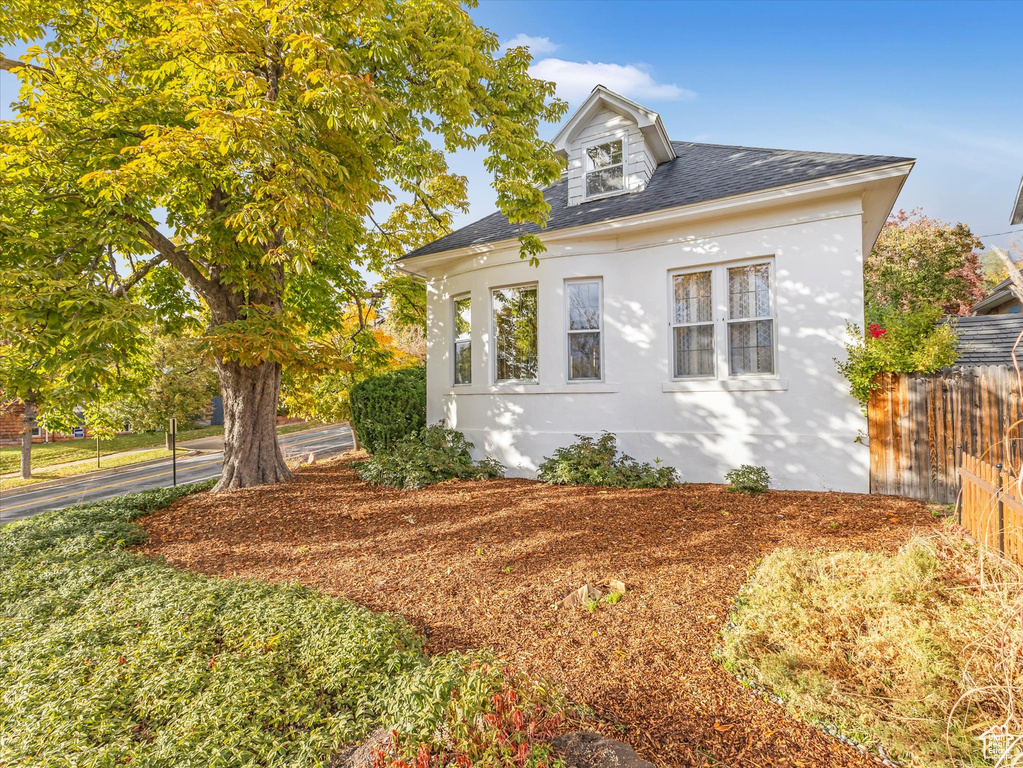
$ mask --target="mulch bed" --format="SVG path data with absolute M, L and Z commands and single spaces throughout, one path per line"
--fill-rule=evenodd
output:
M 557 682 L 572 701 L 590 707 L 595 717 L 586 726 L 631 743 L 643 756 L 661 766 L 877 766 L 874 760 L 797 720 L 742 686 L 711 659 L 718 634 L 742 583 L 757 559 L 778 546 L 897 549 L 913 531 L 933 527 L 933 519 L 923 504 L 899 498 L 829 493 L 772 491 L 756 498 L 726 492 L 723 486 L 690 484 L 679 489 L 630 491 L 546 486 L 530 480 L 448 483 L 410 493 L 362 484 L 344 459 L 301 469 L 290 484 L 185 499 L 142 520 L 150 538 L 141 550 L 179 566 L 214 575 L 298 582 L 406 617 L 428 637 L 428 652 L 490 647 L 514 666 Z M 552 605 L 581 584 L 603 585 L 611 578 L 626 582 L 629 594 L 617 605 L 601 605 L 596 612 L 553 610 Z

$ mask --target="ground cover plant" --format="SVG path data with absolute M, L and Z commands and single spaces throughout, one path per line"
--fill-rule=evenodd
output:
M 618 453 L 615 435 L 604 431 L 596 440 L 590 436 L 576 435 L 578 441 L 569 446 L 557 449 L 553 457 L 548 458 L 539 466 L 538 479 L 544 482 L 557 485 L 589 485 L 628 488 L 669 488 L 679 484 L 678 472 L 672 467 L 663 467 L 640 462 L 627 455 Z
M 133 520 L 211 483 L 141 493 L 44 514 L 0 529 L 0 764 L 6 766 L 323 766 L 341 744 L 357 741 L 378 725 L 397 729 L 396 760 L 406 751 L 448 754 L 461 763 L 484 752 L 494 766 L 542 768 L 556 765 L 544 736 L 559 723 L 560 702 L 554 694 L 489 662 L 486 656 L 453 653 L 431 658 L 423 653 L 422 640 L 406 621 L 298 586 L 216 579 L 178 570 L 127 550 L 145 540 L 145 533 Z M 524 703 L 510 721 L 501 716 L 511 697 Z M 533 723 L 526 731 L 507 724 Z
M 401 613 L 424 635 L 427 653 L 490 647 L 510 666 L 538 679 L 547 679 L 590 716 L 569 722 L 570 730 L 596 730 L 627 742 L 660 768 L 817 768 L 877 768 L 877 762 L 759 696 L 728 673 L 714 657 L 722 628 L 752 565 L 776 548 L 788 546 L 897 551 L 913 532 L 935 524 L 925 504 L 897 497 L 777 490 L 758 496 L 730 493 L 725 485 L 688 484 L 669 489 L 626 490 L 588 486 L 554 486 L 520 478 L 435 484 L 412 493 L 360 480 L 351 457 L 300 468 L 288 485 L 195 496 L 141 520 L 150 535 L 142 551 L 197 572 L 311 586 L 379 610 Z M 605 590 L 614 579 L 626 584 L 626 598 L 592 612 L 552 607 L 584 584 Z
M 861 551 L 822 552 L 783 548 L 766 557 L 739 598 L 733 618 L 724 631 L 722 658 L 726 667 L 741 678 L 780 697 L 791 711 L 915 766 L 987 766 L 978 736 L 990 726 L 1003 723 L 1014 734 L 1023 728 L 1017 703 L 1023 695 L 1023 628 L 1020 620 L 1023 591 L 1019 570 L 990 556 L 983 564 L 974 544 L 952 531 L 915 538 L 895 554 Z
M 376 453 L 393 447 L 404 438 L 419 433 L 426 425 L 426 370 L 424 365 L 392 371 L 364 380 L 353 387 L 350 396 L 352 415 L 352 427 L 363 447 L 371 453 Z
M 451 479 L 468 480 L 484 480 L 504 476 L 504 467 L 491 457 L 474 462 L 470 454 L 471 444 L 460 432 L 437 425 L 431 425 L 417 433 L 401 439 L 391 448 L 376 453 L 356 468 L 362 479 L 376 485 L 385 485 L 397 488 L 414 489 Z

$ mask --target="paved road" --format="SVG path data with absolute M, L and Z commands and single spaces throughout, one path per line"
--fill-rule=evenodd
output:
M 172 483 L 172 471 L 170 458 L 135 468 L 129 467 L 101 473 L 93 477 L 70 478 L 64 482 L 42 488 L 30 487 L 0 492 L 0 524 L 28 517 L 43 511 L 60 508 L 85 501 L 96 501 L 136 491 L 161 487 L 169 487 Z M 318 459 L 353 447 L 352 433 L 347 426 L 336 425 L 285 435 L 279 439 L 285 458 L 304 456 L 312 451 Z M 179 484 L 196 482 L 220 476 L 223 453 L 219 451 L 177 459 L 177 480 Z

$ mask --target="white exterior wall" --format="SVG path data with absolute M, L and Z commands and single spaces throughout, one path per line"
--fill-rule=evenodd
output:
M 509 475 L 533 476 L 540 462 L 580 434 L 616 433 L 621 450 L 643 461 L 662 460 L 677 467 L 686 482 L 723 482 L 724 473 L 744 463 L 767 466 L 777 488 L 868 492 L 868 448 L 854 440 L 867 429 L 865 418 L 833 361 L 844 356 L 847 321 L 862 323 L 862 219 L 860 199 L 857 195 L 618 236 L 611 221 L 597 235 L 551 244 L 538 268 L 521 261 L 512 246 L 428 268 L 428 419 L 460 430 L 475 444 L 477 455 L 492 455 L 508 467 Z M 777 330 L 776 376 L 770 379 L 671 381 L 669 274 L 672 270 L 765 257 L 774 258 L 774 295 Z M 491 332 L 491 288 L 521 283 L 539 284 L 538 384 L 495 384 Z M 604 298 L 603 383 L 567 382 L 564 280 L 581 277 L 602 277 Z M 469 293 L 472 299 L 472 385 L 452 386 L 453 296 Z

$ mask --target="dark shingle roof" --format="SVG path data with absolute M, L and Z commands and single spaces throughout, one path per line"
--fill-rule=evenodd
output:
M 567 182 L 565 178 L 544 190 L 545 198 L 552 208 L 545 232 L 584 225 L 783 186 L 910 160 L 902 157 L 859 155 L 768 149 L 685 142 L 671 142 L 678 157 L 658 166 L 644 191 L 586 202 L 571 207 L 567 206 Z M 494 213 L 407 254 L 403 259 L 516 238 L 519 234 L 519 226 L 510 224 L 502 214 Z M 539 227 L 529 224 L 522 226 L 526 232 L 540 233 Z
M 959 357 L 956 362 L 956 366 L 1013 365 L 1011 353 L 1017 339 L 1023 331 L 1023 314 L 1011 315 L 986 315 L 949 318 L 955 325 L 958 338 Z M 1023 364 L 1023 342 L 1017 350 L 1017 357 Z

